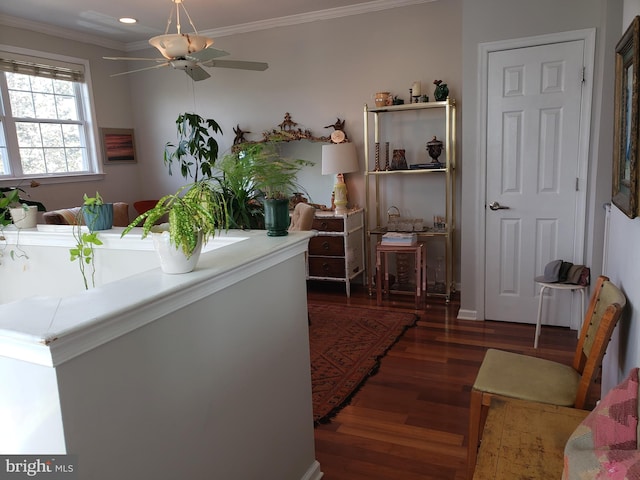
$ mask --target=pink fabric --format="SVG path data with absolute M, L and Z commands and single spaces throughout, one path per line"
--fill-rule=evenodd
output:
M 623 480 L 640 479 L 640 453 L 637 436 L 638 416 L 638 368 L 634 368 L 624 381 L 609 392 L 579 426 L 567 442 L 565 449 L 563 480 Z
M 620 449 L 635 449 L 637 444 L 638 404 L 638 370 L 634 369 L 625 381 L 613 389 L 601 401 L 590 415 L 584 420 L 584 424 L 592 429 L 594 448 L 599 448 L 611 450 Z

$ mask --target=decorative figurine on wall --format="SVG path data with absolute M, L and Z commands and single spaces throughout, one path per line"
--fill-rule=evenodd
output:
M 246 140 L 244 135 L 251 132 L 247 131 L 243 131 L 238 124 L 237 127 L 233 128 L 234 134 L 235 132 L 235 137 L 233 143 L 233 145 L 238 145 L 244 143 L 246 143 L 247 140 Z
M 344 130 L 345 124 L 345 120 L 341 120 L 338 117 L 334 124 L 325 126 L 324 128 L 334 128 L 334 132 L 330 136 L 332 141 L 335 143 L 348 142 L 349 140 Z

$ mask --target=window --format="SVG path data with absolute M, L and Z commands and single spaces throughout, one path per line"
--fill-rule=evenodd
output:
M 93 125 L 88 84 L 85 78 L 86 62 L 62 57 L 46 58 L 14 52 L 0 51 L 0 179 L 74 176 L 99 172 L 94 139 Z

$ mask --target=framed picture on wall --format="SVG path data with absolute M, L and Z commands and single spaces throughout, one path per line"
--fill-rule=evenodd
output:
M 614 141 L 613 166 L 612 202 L 630 218 L 636 217 L 638 213 L 638 141 L 639 127 L 638 123 L 639 113 L 639 82 L 638 78 L 640 66 L 640 16 L 636 16 L 616 46 L 615 70 L 614 113 Z
M 136 156 L 135 141 L 133 129 L 100 128 L 101 133 L 103 156 L 105 164 L 122 163 L 134 163 L 137 161 Z

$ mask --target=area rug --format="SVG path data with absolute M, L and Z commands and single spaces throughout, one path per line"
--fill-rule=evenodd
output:
M 309 304 L 309 327 L 314 424 L 327 423 L 343 407 L 348 404 L 352 397 L 370 376 L 378 370 L 380 360 L 399 339 L 406 329 L 414 325 L 418 318 L 417 314 L 348 306 Z

